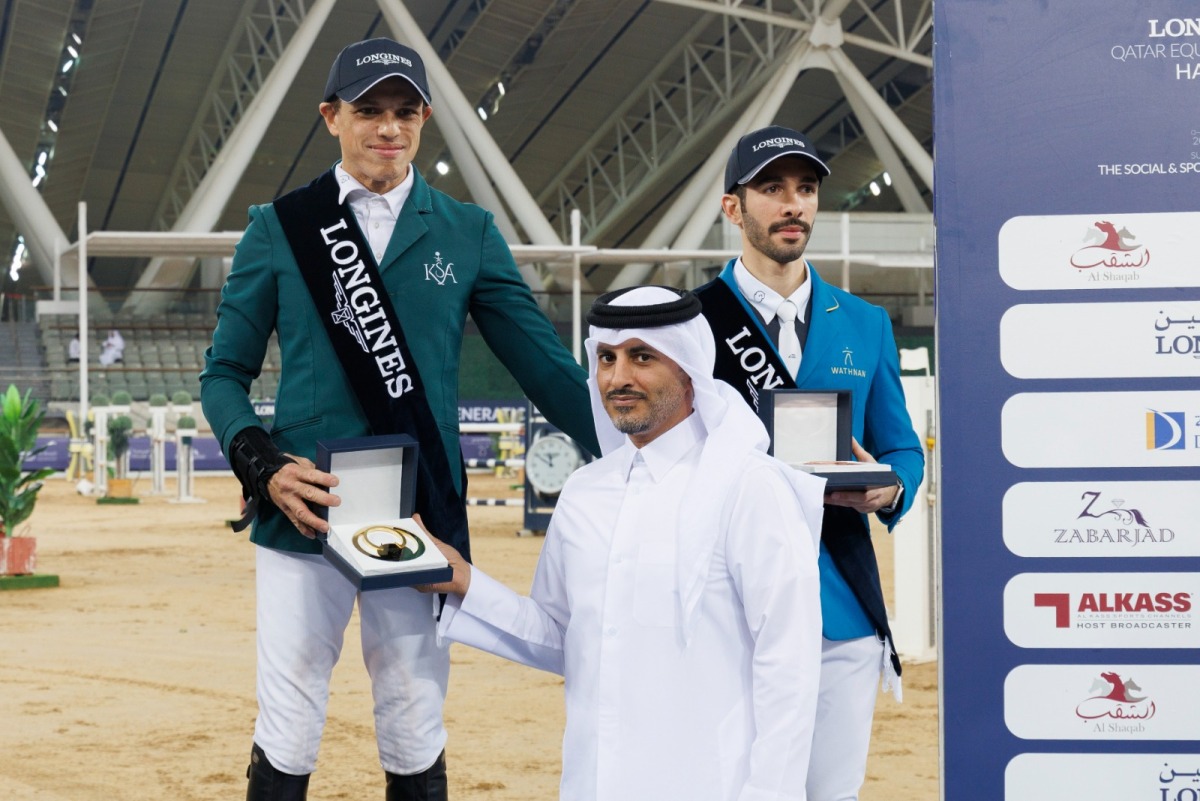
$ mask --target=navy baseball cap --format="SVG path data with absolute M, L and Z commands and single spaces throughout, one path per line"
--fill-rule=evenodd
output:
M 737 186 L 748 183 L 769 163 L 785 155 L 798 155 L 810 161 L 817 170 L 820 177 L 828 176 L 831 170 L 817 155 L 815 149 L 805 135 L 795 130 L 779 126 L 769 126 L 744 135 L 735 145 L 728 160 L 725 175 L 725 193 L 733 193 Z
M 381 37 L 362 41 L 347 46 L 338 55 L 331 68 L 324 95 L 325 102 L 330 102 L 336 97 L 347 102 L 353 102 L 368 90 L 382 80 L 394 76 L 403 78 L 413 85 L 427 104 L 432 105 L 423 61 L 415 51 L 390 39 Z

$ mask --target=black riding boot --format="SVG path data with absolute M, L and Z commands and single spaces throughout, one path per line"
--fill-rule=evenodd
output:
M 401 775 L 386 772 L 386 801 L 447 801 L 448 795 L 445 755 L 443 751 L 431 767 L 419 773 L 411 775 Z
M 246 800 L 251 801 L 305 801 L 309 782 L 309 775 L 294 775 L 281 772 L 271 765 L 264 752 L 258 745 L 253 744 L 250 764 L 247 770 L 248 786 Z

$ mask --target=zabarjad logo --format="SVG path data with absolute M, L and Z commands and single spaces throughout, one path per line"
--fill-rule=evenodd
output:
M 1125 498 L 1114 498 L 1107 501 L 1101 500 L 1101 491 L 1090 490 L 1082 493 L 1081 498 L 1087 502 L 1077 516 L 1075 525 L 1054 529 L 1057 544 L 1112 544 L 1125 543 L 1134 546 L 1144 543 L 1166 543 L 1174 540 L 1175 532 L 1168 528 L 1152 528 L 1142 511 L 1136 507 L 1125 507 Z
M 1136 238 L 1127 228 L 1118 229 L 1114 223 L 1107 221 L 1097 221 L 1092 228 L 1088 229 L 1083 238 L 1084 246 L 1073 253 L 1070 259 L 1070 265 L 1078 269 L 1107 268 L 1142 268 L 1150 262 L 1150 253 L 1146 246 L 1134 243 Z
M 1186 440 L 1184 436 L 1185 418 L 1185 413 L 1176 411 L 1166 412 L 1150 409 L 1146 413 L 1145 419 L 1146 427 L 1146 450 L 1181 450 L 1186 448 Z
M 1089 722 L 1104 718 L 1115 721 L 1146 720 L 1154 716 L 1156 709 L 1155 704 L 1135 682 L 1132 678 L 1124 679 L 1116 672 L 1106 671 L 1095 678 L 1088 692 L 1092 694 L 1076 706 L 1075 713 L 1080 719 Z
M 1147 526 L 1148 522 L 1140 510 L 1132 507 L 1127 509 L 1123 507 L 1125 500 L 1115 498 L 1111 500 L 1112 507 L 1106 510 L 1097 509 L 1093 508 L 1102 493 L 1095 491 L 1085 491 L 1080 498 L 1087 499 L 1087 503 L 1082 511 L 1078 515 L 1077 519 L 1093 518 L 1098 519 L 1109 517 L 1114 518 L 1117 522 L 1128 525 L 1136 523 L 1141 526 Z
M 453 263 L 447 263 L 443 266 L 443 261 L 440 252 L 435 252 L 434 264 L 425 263 L 425 279 L 428 281 L 432 280 L 440 286 L 444 286 L 447 280 L 457 283 L 453 270 Z

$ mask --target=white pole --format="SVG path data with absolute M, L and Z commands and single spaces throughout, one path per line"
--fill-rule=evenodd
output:
M 572 281 L 572 352 L 577 363 L 582 364 L 582 330 L 581 289 L 582 281 L 580 252 L 575 252 L 572 257 L 573 262 Z M 577 208 L 572 208 L 570 215 L 572 242 L 573 247 L 579 247 L 581 243 L 581 211 Z
M 80 344 L 79 373 L 79 390 L 80 394 L 79 413 L 80 432 L 82 433 L 87 421 L 89 391 L 88 382 L 89 357 L 88 342 L 87 251 L 87 203 L 81 200 L 78 205 L 78 233 L 79 239 L 77 255 L 78 259 L 78 333 Z
M 165 454 L 167 406 L 150 407 L 150 432 L 151 450 L 150 456 L 151 466 L 151 495 L 160 495 L 165 493 Z

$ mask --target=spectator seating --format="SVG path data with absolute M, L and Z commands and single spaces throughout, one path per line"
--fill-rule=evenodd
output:
M 215 317 L 208 313 L 182 313 L 138 318 L 89 318 L 87 356 L 89 367 L 89 395 L 127 391 L 136 400 L 146 400 L 154 393 L 171 394 L 185 389 L 195 398 L 199 398 L 199 374 L 204 366 L 204 353 L 211 341 Z M 72 315 L 43 315 L 39 324 L 50 388 L 50 399 L 56 401 L 78 401 L 79 366 L 67 362 L 68 345 L 78 331 L 78 318 Z M 261 376 L 251 386 L 251 396 L 255 398 L 273 398 L 277 389 L 280 359 L 276 339 L 271 337 Z M 106 367 L 98 363 L 101 346 L 109 331 L 115 328 L 124 336 L 125 346 L 122 362 Z

